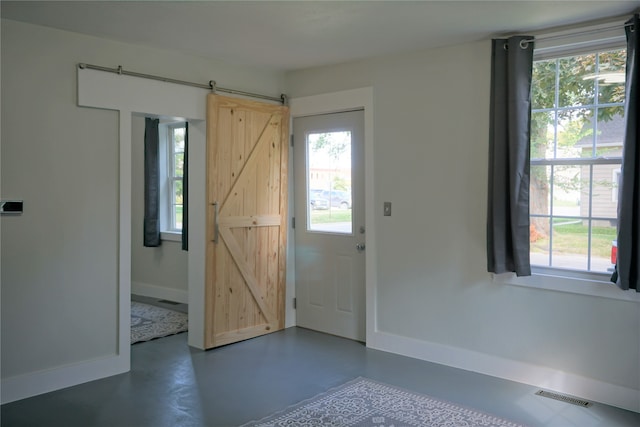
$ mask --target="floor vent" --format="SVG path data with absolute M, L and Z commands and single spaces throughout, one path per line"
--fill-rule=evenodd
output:
M 593 404 L 588 401 L 572 397 L 565 395 L 540 390 L 534 394 L 557 400 L 579 406 L 584 407 L 589 407 Z
M 168 300 L 160 300 L 157 302 L 162 303 L 173 305 L 178 305 L 181 303 L 177 302 L 176 302 Z

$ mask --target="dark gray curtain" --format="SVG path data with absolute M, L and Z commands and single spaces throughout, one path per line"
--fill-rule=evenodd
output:
M 156 247 L 161 245 L 160 233 L 159 204 L 160 206 L 159 147 L 159 134 L 158 129 L 159 119 L 145 118 L 145 125 L 144 152 L 144 174 L 145 178 L 144 189 L 144 246 L 149 247 Z
M 189 135 L 189 128 L 188 123 L 185 123 L 184 155 L 183 166 L 183 206 L 182 229 L 182 250 L 188 251 L 188 180 L 188 157 Z
M 526 42 L 531 36 L 517 36 L 506 39 L 492 39 L 491 100 L 490 109 L 489 172 L 487 226 L 487 259 L 488 271 L 495 273 L 514 272 L 519 276 L 531 275 L 529 248 L 529 234 L 530 120 L 531 102 L 530 95 L 533 59 L 533 42 Z
M 612 279 L 623 290 L 634 289 L 640 293 L 639 281 L 640 255 L 640 136 L 638 132 L 638 123 L 640 119 L 640 65 L 637 51 L 639 44 L 640 21 L 638 13 L 627 24 L 625 28 L 627 39 L 626 94 L 625 120 L 626 126 L 622 164 L 622 173 L 619 191 L 617 245 L 617 264 Z

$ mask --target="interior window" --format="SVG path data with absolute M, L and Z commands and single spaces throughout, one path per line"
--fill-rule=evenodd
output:
M 167 208 L 169 209 L 168 224 L 168 231 L 182 231 L 183 201 L 183 182 L 185 139 L 185 128 L 184 124 L 177 124 L 167 126 L 168 131 L 167 158 L 168 162 L 167 169 L 167 179 L 168 193 Z
M 530 255 L 532 265 L 601 273 L 612 272 L 615 255 L 617 216 L 617 195 L 612 198 L 612 192 L 617 190 L 623 144 L 624 128 L 625 78 L 626 49 L 616 49 L 534 61 L 533 69 L 531 126 L 530 237 L 531 244 Z

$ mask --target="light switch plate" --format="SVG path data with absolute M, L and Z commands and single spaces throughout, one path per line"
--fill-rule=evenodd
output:
M 384 202 L 384 216 L 391 216 L 391 202 Z

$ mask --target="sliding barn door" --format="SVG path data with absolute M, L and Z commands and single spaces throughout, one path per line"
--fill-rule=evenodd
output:
M 212 348 L 284 329 L 286 265 L 288 129 L 289 117 L 287 107 L 212 95 L 207 98 L 207 202 L 208 206 L 207 225 L 206 309 L 205 346 Z

